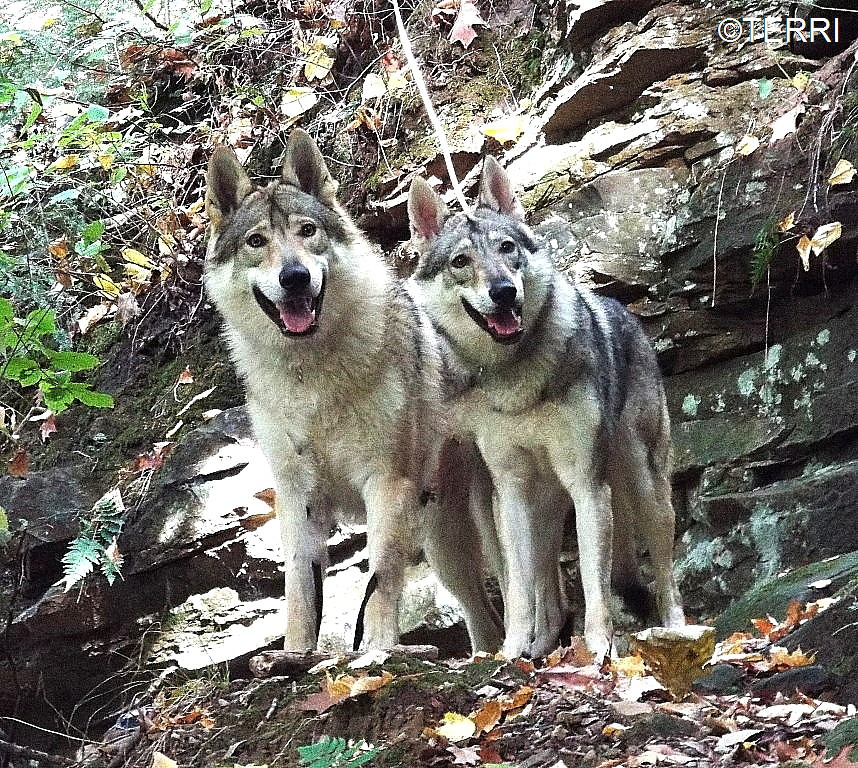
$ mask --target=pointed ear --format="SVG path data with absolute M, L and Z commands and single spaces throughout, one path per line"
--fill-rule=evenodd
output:
M 216 231 L 220 229 L 225 218 L 238 208 L 243 199 L 253 191 L 254 187 L 238 160 L 234 151 L 228 146 L 217 146 L 209 162 L 207 174 L 206 208 L 212 228 Z
M 440 233 L 448 212 L 444 203 L 428 182 L 419 177 L 415 177 L 412 181 L 409 192 L 408 203 L 408 211 L 412 241 L 422 253 Z
M 306 131 L 296 127 L 292 132 L 288 141 L 282 174 L 283 181 L 311 195 L 328 207 L 333 206 L 336 202 L 337 183 L 333 179 L 316 144 Z
M 525 217 L 525 212 L 523 207 L 513 191 L 510 180 L 506 172 L 491 155 L 487 155 L 484 162 L 479 194 L 479 205 L 484 206 L 518 220 L 523 221 Z

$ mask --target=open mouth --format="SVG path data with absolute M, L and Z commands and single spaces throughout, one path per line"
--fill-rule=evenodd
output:
M 517 342 L 524 333 L 520 309 L 501 309 L 484 315 L 472 307 L 463 297 L 462 303 L 468 315 L 497 342 L 503 344 L 511 344 Z
M 316 331 L 322 307 L 326 284 L 324 277 L 318 297 L 302 296 L 290 297 L 280 302 L 276 303 L 267 298 L 258 287 L 253 286 L 253 294 L 258 304 L 284 335 L 291 336 L 303 336 L 311 334 Z

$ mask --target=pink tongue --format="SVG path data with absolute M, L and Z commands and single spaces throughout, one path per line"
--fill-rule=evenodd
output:
M 512 311 L 508 310 L 488 314 L 484 316 L 489 327 L 496 333 L 501 336 L 508 336 L 518 332 L 521 328 L 521 321 Z
M 279 307 L 279 311 L 280 319 L 288 330 L 294 333 L 302 333 L 307 331 L 312 325 L 315 319 L 315 312 L 311 307 L 311 299 L 308 297 L 290 301 L 286 304 Z

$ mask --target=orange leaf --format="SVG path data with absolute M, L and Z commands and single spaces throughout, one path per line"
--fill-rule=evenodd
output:
M 765 618 L 751 619 L 751 622 L 757 630 L 762 636 L 767 636 L 776 626 L 770 616 Z
M 9 462 L 7 468 L 8 474 L 14 477 L 24 478 L 28 475 L 31 461 L 29 456 L 25 449 L 20 448 Z
M 802 652 L 800 648 L 791 653 L 782 648 L 774 647 L 769 655 L 773 666 L 789 668 L 808 666 L 814 663 L 815 655 L 808 656 Z
M 254 497 L 260 499 L 274 509 L 276 496 L 275 492 L 273 488 L 267 488 L 254 494 Z
M 496 700 L 489 700 L 473 717 L 477 730 L 477 736 L 481 733 L 491 731 L 499 723 L 502 713 L 502 706 L 500 701 Z
M 188 365 L 186 365 L 183 371 L 179 376 L 177 381 L 177 385 L 181 385 L 190 384 L 194 381 L 193 375 Z
M 48 418 L 44 420 L 40 426 L 40 435 L 43 443 L 47 440 L 50 435 L 57 432 L 54 414 L 51 414 Z

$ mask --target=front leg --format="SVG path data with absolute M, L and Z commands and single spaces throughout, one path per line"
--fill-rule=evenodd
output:
M 363 487 L 362 494 L 367 514 L 367 534 L 371 580 L 365 602 L 365 632 L 363 646 L 371 648 L 389 648 L 397 644 L 399 637 L 398 610 L 404 584 L 405 567 L 416 560 L 419 544 L 417 535 L 418 515 L 417 496 L 413 482 L 405 477 L 376 472 L 368 478 Z

